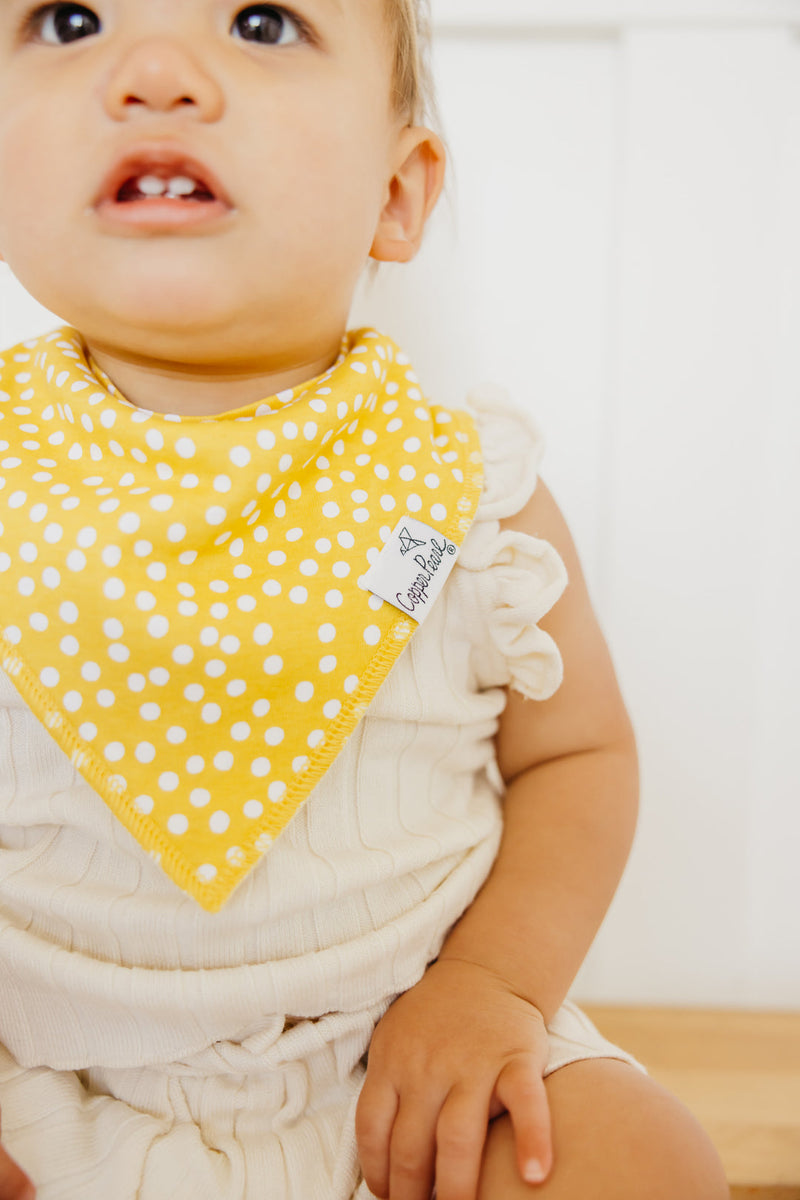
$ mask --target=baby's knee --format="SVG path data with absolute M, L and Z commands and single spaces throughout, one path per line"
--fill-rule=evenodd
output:
M 485 1151 L 478 1200 L 609 1200 L 717 1200 L 729 1200 L 730 1193 L 719 1157 L 708 1135 L 682 1103 L 659 1084 L 623 1062 L 610 1059 L 595 1059 L 572 1064 L 555 1072 L 545 1081 L 550 1105 L 554 1161 L 547 1180 L 534 1188 L 523 1183 L 518 1172 L 511 1121 L 506 1115 L 491 1125 Z

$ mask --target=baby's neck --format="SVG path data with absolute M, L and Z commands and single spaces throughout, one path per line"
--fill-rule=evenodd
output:
M 325 372 L 337 359 L 340 349 L 340 339 L 319 357 L 294 362 L 276 370 L 263 363 L 218 365 L 172 363 L 116 353 L 87 340 L 87 348 L 94 361 L 109 378 L 125 399 L 138 407 L 160 413 L 172 413 L 184 416 L 212 416 L 246 407 L 310 380 Z

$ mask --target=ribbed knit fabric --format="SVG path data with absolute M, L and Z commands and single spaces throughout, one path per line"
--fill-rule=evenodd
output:
M 508 686 L 539 700 L 553 694 L 562 678 L 558 648 L 536 624 L 564 590 L 566 572 L 552 546 L 524 534 L 499 530 L 499 519 L 519 512 L 534 490 L 542 446 L 537 429 L 497 388 L 472 391 L 466 405 L 478 421 L 487 479 L 478 514 L 443 593 L 391 672 L 343 750 L 269 853 L 216 914 L 204 911 L 156 866 L 34 717 L 6 676 L 0 674 L 0 1100 L 3 1144 L 34 1180 L 41 1200 L 368 1200 L 357 1162 L 353 1117 L 372 1029 L 395 995 L 416 983 L 491 869 L 500 840 L 502 785 L 492 743 Z M 549 1072 L 577 1059 L 607 1056 L 642 1065 L 605 1039 L 569 999 L 550 1024 Z

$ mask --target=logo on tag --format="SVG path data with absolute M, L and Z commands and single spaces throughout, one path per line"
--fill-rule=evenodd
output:
M 399 521 L 377 560 L 359 580 L 359 586 L 375 594 L 421 623 L 440 593 L 456 561 L 459 547 L 437 530 L 407 514 Z

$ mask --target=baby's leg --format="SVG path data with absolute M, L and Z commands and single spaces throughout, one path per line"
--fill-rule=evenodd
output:
M 504 1116 L 491 1123 L 477 1200 L 729 1200 L 730 1193 L 718 1155 L 706 1133 L 682 1103 L 654 1080 L 619 1060 L 598 1058 L 576 1062 L 555 1071 L 545 1079 L 552 1119 L 554 1165 L 545 1183 L 531 1187 L 520 1180 L 509 1117 Z

